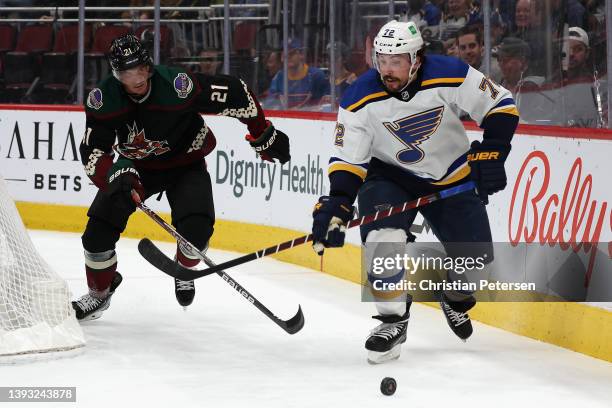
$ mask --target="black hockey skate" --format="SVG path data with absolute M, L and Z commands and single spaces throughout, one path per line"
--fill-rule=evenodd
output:
M 470 337 L 473 332 L 471 321 L 467 311 L 471 309 L 476 303 L 475 299 L 472 297 L 461 302 L 456 301 L 452 301 L 443 293 L 441 296 L 440 305 L 449 326 L 454 333 L 465 342 Z
M 406 341 L 406 335 L 409 318 L 408 310 L 403 316 L 393 315 L 381 315 L 372 317 L 379 320 L 383 323 L 373 329 L 366 341 L 365 346 L 368 351 L 368 362 L 371 364 L 378 364 L 399 358 L 401 350 L 401 344 Z
M 193 280 L 185 281 L 174 279 L 175 287 L 175 295 L 177 300 L 179 304 L 185 308 L 190 305 L 193 301 L 195 294 L 195 285 Z
M 72 301 L 72 306 L 75 311 L 76 318 L 80 321 L 85 321 L 99 319 L 105 310 L 109 308 L 112 295 L 113 295 L 116 289 L 122 283 L 122 275 L 117 271 L 112 280 L 108 295 L 102 299 L 91 296 L 89 293 L 83 296 L 76 301 Z
M 186 311 L 187 306 L 191 305 L 194 299 L 195 295 L 195 285 L 193 280 L 184 281 L 174 278 L 175 288 L 175 295 L 178 302 Z M 208 249 L 208 242 L 205 246 L 201 252 L 206 253 Z M 184 253 L 191 253 L 191 250 L 180 249 Z M 190 267 L 184 266 L 189 269 L 197 270 L 196 266 Z M 176 254 L 173 260 L 178 263 Z M 178 265 L 182 265 L 180 261 Z

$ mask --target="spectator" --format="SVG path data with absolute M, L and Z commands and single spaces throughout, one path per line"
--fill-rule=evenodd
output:
M 329 82 L 326 78 L 324 73 L 321 69 L 308 66 L 305 61 L 302 43 L 299 39 L 291 39 L 289 42 L 289 52 L 287 57 L 288 77 L 288 101 L 283 100 L 284 96 L 283 77 L 285 71 L 281 70 L 274 76 L 269 90 L 269 94 L 265 101 L 266 108 L 278 108 L 299 109 L 307 107 L 317 106 L 320 102 L 322 97 L 330 92 L 330 87 Z
M 373 40 L 382 26 L 381 24 L 373 24 L 370 28 L 367 34 L 366 33 L 364 54 L 365 62 L 368 68 L 373 68 L 372 57 L 372 48 Z
M 506 21 L 502 16 L 503 15 L 497 10 L 492 13 L 490 20 L 491 32 L 491 47 L 493 48 L 500 44 L 502 40 L 505 36 L 508 28 L 508 25 Z
M 349 70 L 346 65 L 350 52 L 348 46 L 341 42 L 336 42 L 334 47 L 335 59 L 334 63 L 335 65 L 335 92 L 337 100 L 336 103 L 339 104 L 341 97 L 347 88 L 357 79 L 357 75 Z M 326 48 L 329 58 L 331 58 L 331 42 Z
M 459 58 L 476 69 L 484 73 L 483 61 L 484 51 L 484 44 L 481 31 L 479 27 L 475 25 L 469 25 L 460 29 L 457 35 L 457 42 Z M 489 77 L 493 78 L 495 81 L 499 81 L 501 77 L 501 73 L 497 61 L 492 60 L 490 70 Z
M 586 28 L 587 20 L 587 11 L 584 5 L 578 0 L 566 0 L 565 6 L 566 10 L 565 17 L 565 21 L 570 27 L 574 27 Z M 551 7 L 555 7 L 559 10 L 563 5 L 562 0 L 553 0 Z
M 508 20 L 502 14 L 499 9 L 495 9 L 490 15 L 490 19 L 491 47 L 493 48 L 499 44 L 503 38 L 507 35 L 507 30 L 509 26 L 507 22 Z M 469 25 L 478 25 L 482 33 L 484 33 L 484 18 L 481 14 Z
M 153 18 L 153 13 L 145 10 L 146 11 L 142 11 L 138 12 L 138 15 L 137 20 L 139 20 L 141 24 L 145 26 L 153 24 L 149 21 L 146 20 L 152 20 Z
M 270 86 L 273 78 L 282 68 L 281 52 L 277 50 L 273 49 L 264 53 L 262 59 L 263 66 L 258 71 L 258 76 L 257 91 L 259 94 L 259 99 L 264 100 L 268 95 Z
M 496 8 L 496 12 L 499 13 L 502 18 L 508 25 L 508 29 L 515 26 L 514 24 L 516 0 L 498 0 Z
M 427 22 L 428 26 L 435 26 L 439 25 L 441 17 L 441 12 L 439 8 L 434 4 L 430 1 L 426 0 L 422 8 L 424 18 Z
M 216 75 L 220 73 L 220 68 L 222 63 L 221 58 L 221 53 L 219 50 L 212 48 L 205 48 L 198 51 L 199 68 L 199 72 L 203 74 L 210 75 Z
M 270 80 L 281 70 L 282 66 L 282 62 L 281 53 L 278 51 L 271 51 L 268 55 L 265 62 L 266 70 L 267 73 L 270 78 Z
M 545 69 L 545 64 L 546 48 L 545 39 L 548 37 L 544 31 L 542 4 L 534 0 L 518 0 L 516 4 L 515 19 L 515 30 L 512 36 L 520 39 L 529 44 L 532 57 L 530 61 L 531 70 L 539 75 L 544 75 Z
M 454 40 L 453 38 L 460 28 L 473 22 L 477 19 L 478 13 L 472 4 L 472 0 L 448 0 L 447 9 L 442 15 L 439 31 L 439 38 L 443 41 L 447 42 L 447 49 Z
M 516 4 L 515 13 L 515 17 L 514 21 L 516 30 L 517 32 L 524 31 L 530 28 L 533 22 L 537 20 L 539 16 L 536 13 L 536 9 L 534 5 L 531 0 L 518 0 Z
M 593 81 L 593 74 L 589 64 L 590 59 L 589 38 L 587 33 L 581 27 L 570 27 L 568 38 L 567 37 L 569 55 L 568 68 L 565 74 L 565 79 L 569 81 Z
M 452 37 L 452 42 L 450 41 L 442 42 L 443 46 L 445 50 L 445 54 L 448 56 L 459 58 L 459 51 L 457 39 L 457 34 L 456 32 L 453 38 Z
M 564 93 L 565 99 L 564 104 L 565 122 L 561 125 L 576 127 L 605 127 L 605 103 L 607 99 L 605 92 L 605 85 L 600 84 L 597 86 L 591 55 L 589 35 L 581 27 L 570 27 L 566 38 L 567 48 L 569 54 L 567 71 L 564 72 Z
M 441 12 L 439 8 L 430 1 L 426 0 L 408 0 L 408 9 L 406 15 L 406 20 L 414 22 L 421 31 L 426 30 L 426 27 L 434 27 L 438 26 L 441 18 Z
M 529 66 L 530 50 L 529 45 L 521 39 L 512 37 L 508 37 L 503 40 L 498 49 L 497 58 L 502 76 L 499 84 L 511 91 L 518 106 L 519 102 L 518 99 L 520 95 L 521 91 L 531 91 L 539 89 L 544 81 L 544 77 L 530 76 L 526 75 Z

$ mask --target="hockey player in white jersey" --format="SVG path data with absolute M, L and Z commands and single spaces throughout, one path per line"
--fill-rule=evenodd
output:
M 448 256 L 458 256 L 452 243 L 475 243 L 477 255 L 488 255 L 492 259 L 491 233 L 485 206 L 489 195 L 506 188 L 504 164 L 511 147 L 510 143 L 518 122 L 518 113 L 511 93 L 457 58 L 424 54 L 424 43 L 417 27 L 411 22 L 391 21 L 381 28 L 373 43 L 373 69 L 363 74 L 345 93 L 339 110 L 329 168 L 330 194 L 320 198 L 313 213 L 313 248 L 320 255 L 326 247 L 341 247 L 344 243 L 344 226 L 353 216 L 353 204 L 357 195 L 360 213 L 367 214 L 472 180 L 478 189 L 434 202 L 419 209 L 444 247 Z M 400 295 L 373 290 L 380 323 L 365 341 L 369 362 L 378 363 L 399 357 L 401 344 L 405 342 L 411 299 L 404 291 Z M 414 240 L 409 230 L 417 214 L 415 209 L 360 227 L 361 239 L 364 244 L 385 242 L 404 243 Z M 458 337 L 465 340 L 472 334 L 472 326 L 467 312 L 477 303 L 471 291 L 444 291 L 440 298 L 440 304 L 449 326 Z M 484 130 L 482 141 L 475 141 L 470 145 L 463 125 L 456 112 L 466 111 Z M 398 274 L 385 278 L 396 283 L 405 273 L 401 269 Z M 449 273 L 448 280 L 462 280 L 457 273 Z M 387 302 L 391 294 L 400 302 Z

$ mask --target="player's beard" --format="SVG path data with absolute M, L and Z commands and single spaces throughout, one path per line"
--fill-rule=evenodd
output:
M 387 76 L 383 76 L 383 83 L 388 90 L 392 92 L 398 92 L 404 88 L 407 85 L 408 81 L 406 81 L 403 83 L 399 80 L 401 79 L 388 75 Z M 393 82 L 388 82 L 388 81 L 392 81 Z

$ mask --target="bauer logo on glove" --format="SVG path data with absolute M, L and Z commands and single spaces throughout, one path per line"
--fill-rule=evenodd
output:
M 468 158 L 467 156 L 468 161 L 489 160 L 498 160 L 500 157 L 500 152 L 481 152 L 477 153 L 474 153 L 468 154 Z
M 268 121 L 265 122 L 269 125 L 258 138 L 250 134 L 246 135 L 246 139 L 258 155 L 264 160 L 274 162 L 274 159 L 277 159 L 283 164 L 291 159 L 288 136 L 281 131 L 274 128 L 274 126 Z
M 483 203 L 488 204 L 488 196 L 504 189 L 507 183 L 507 179 L 505 169 L 505 161 L 509 153 L 511 148 L 510 144 L 502 141 L 485 139 L 483 142 L 477 141 L 472 142 L 470 151 L 468 152 L 467 157 L 471 170 L 471 177 L 476 184 L 478 194 Z
M 134 174 L 136 177 L 140 177 L 138 172 L 135 168 L 131 167 L 122 167 L 110 175 L 108 181 L 109 184 L 113 182 L 116 178 L 123 174 L 130 173 Z
M 118 206 L 132 211 L 136 208 L 136 204 L 132 196 L 132 189 L 139 197 L 142 202 L 146 197 L 145 191 L 140 179 L 139 174 L 132 161 L 124 158 L 119 158 L 113 165 L 109 171 L 108 176 L 108 193 L 115 198 L 114 202 Z

